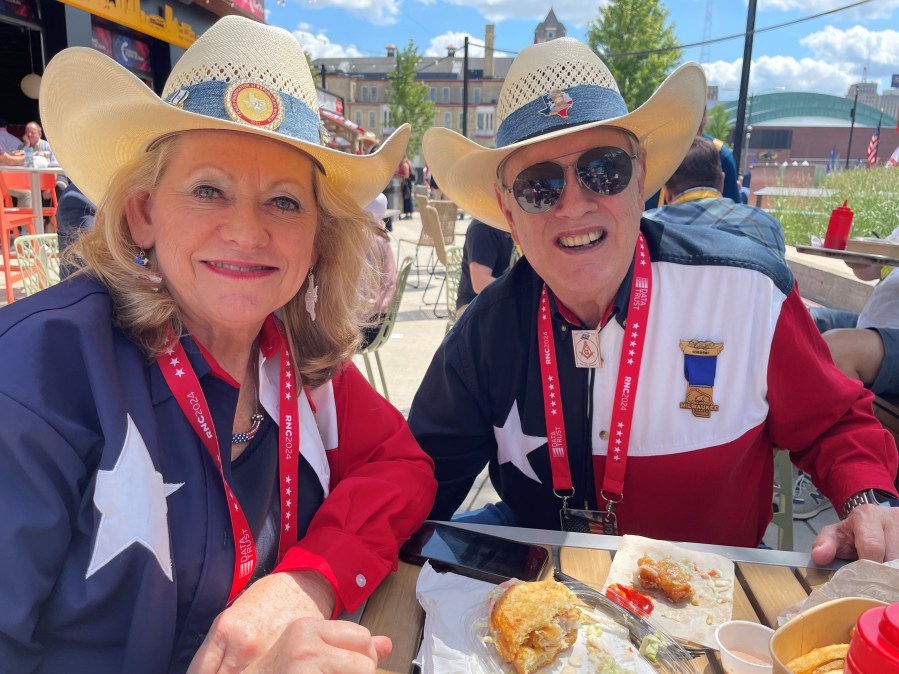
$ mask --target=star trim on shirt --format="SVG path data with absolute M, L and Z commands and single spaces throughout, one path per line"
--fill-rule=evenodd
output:
M 162 571 L 169 581 L 173 581 L 166 498 L 180 488 L 184 483 L 171 484 L 165 483 L 161 474 L 156 470 L 144 441 L 130 415 L 127 415 L 127 428 L 122 448 L 113 470 L 98 470 L 94 494 L 94 503 L 101 516 L 96 532 L 94 546 L 85 577 L 90 577 L 135 543 L 142 545 L 155 557 Z
M 526 476 L 539 483 L 543 484 L 530 465 L 527 455 L 547 443 L 547 437 L 530 436 L 523 433 L 516 399 L 513 400 L 509 414 L 504 424 L 501 428 L 494 426 L 494 432 L 497 443 L 497 457 L 500 465 L 511 462 L 515 466 Z

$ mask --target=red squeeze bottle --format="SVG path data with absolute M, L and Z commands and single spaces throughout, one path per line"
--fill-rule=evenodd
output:
M 845 200 L 842 206 L 833 209 L 828 225 L 823 246 L 823 248 L 844 250 L 846 248 L 854 214 L 852 210 L 847 206 L 848 200 Z
M 856 625 L 856 630 L 850 642 L 844 668 L 844 674 L 899 674 L 899 603 L 894 603 L 888 606 L 872 608 L 861 614 Z

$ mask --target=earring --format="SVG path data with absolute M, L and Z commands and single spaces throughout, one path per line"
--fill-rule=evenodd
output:
M 312 271 L 310 268 L 308 279 L 308 283 L 305 295 L 305 308 L 311 319 L 314 322 L 316 318 L 315 308 L 318 300 L 318 288 L 315 284 L 314 276 Z
M 134 257 L 134 262 L 139 265 L 144 267 L 148 266 L 149 262 L 145 249 L 139 248 L 137 253 Z
M 143 273 L 136 275 L 139 279 L 147 281 L 157 285 L 161 284 L 163 280 L 159 274 L 152 272 L 148 269 L 147 273 Z M 134 257 L 134 262 L 141 267 L 148 268 L 149 262 L 146 250 L 142 248 L 138 248 L 138 252 Z M 157 293 L 159 289 L 158 287 L 154 289 Z

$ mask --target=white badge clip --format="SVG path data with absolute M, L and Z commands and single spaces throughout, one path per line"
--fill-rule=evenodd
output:
M 602 368 L 602 360 L 599 348 L 599 330 L 572 330 L 575 365 L 579 368 Z

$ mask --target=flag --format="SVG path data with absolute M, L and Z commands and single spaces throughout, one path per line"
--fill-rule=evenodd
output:
M 836 153 L 836 145 L 834 145 L 830 153 L 826 167 L 826 173 L 830 173 L 834 166 L 835 157 Z
M 887 161 L 885 166 L 899 166 L 899 145 L 897 147 Z
M 875 166 L 878 160 L 879 138 L 881 129 L 882 115 L 882 110 L 881 112 L 881 116 L 868 147 L 867 156 L 869 166 Z

